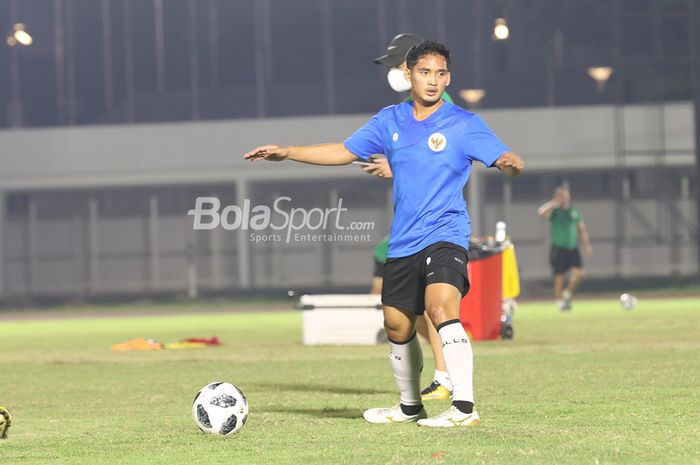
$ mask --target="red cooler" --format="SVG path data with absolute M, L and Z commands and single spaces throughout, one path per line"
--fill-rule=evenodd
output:
M 471 286 L 467 296 L 462 299 L 460 306 L 460 320 L 472 340 L 489 340 L 501 338 L 502 292 L 502 266 L 503 258 L 501 252 L 478 259 L 472 260 L 471 252 L 467 268 Z

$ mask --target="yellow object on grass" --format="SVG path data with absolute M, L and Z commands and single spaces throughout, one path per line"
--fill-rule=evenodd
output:
M 165 349 L 181 349 L 200 348 L 209 346 L 203 342 L 193 342 L 183 341 L 181 342 L 166 343 L 164 346 Z
M 211 337 L 191 337 L 177 342 L 163 343 L 151 339 L 139 338 L 117 344 L 112 345 L 112 350 L 117 351 L 148 351 L 166 349 L 182 349 L 199 348 L 211 346 L 220 346 L 221 344 L 217 336 Z
M 164 348 L 162 343 L 155 341 L 151 339 L 147 340 L 143 338 L 138 338 L 122 343 L 112 345 L 112 350 L 117 351 L 141 351 L 160 350 Z
M 502 285 L 503 299 L 514 299 L 518 297 L 520 293 L 520 285 L 519 274 L 517 264 L 517 260 L 514 246 L 512 243 L 507 246 L 502 255 Z
M 13 416 L 7 408 L 0 406 L 0 439 L 6 439 L 8 430 L 12 423 Z

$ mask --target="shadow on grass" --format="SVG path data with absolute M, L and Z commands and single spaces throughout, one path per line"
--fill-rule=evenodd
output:
M 258 411 L 266 413 L 274 413 L 295 414 L 315 417 L 320 418 L 358 419 L 362 419 L 363 411 L 358 409 L 342 408 L 333 408 L 327 407 L 314 409 L 312 408 L 280 408 L 270 408 L 258 409 Z
M 323 385 L 308 383 L 257 383 L 247 388 L 250 390 L 251 388 L 263 391 L 281 391 L 304 392 L 323 392 L 335 394 L 388 394 L 395 393 L 395 391 L 384 390 L 371 388 L 356 388 L 336 386 Z

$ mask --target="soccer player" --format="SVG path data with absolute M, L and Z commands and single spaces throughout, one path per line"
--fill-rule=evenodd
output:
M 510 175 L 518 175 L 524 166 L 522 160 L 502 143 L 478 116 L 441 99 L 442 93 L 450 82 L 450 51 L 443 45 L 432 42 L 422 42 L 409 49 L 405 74 L 411 85 L 411 101 L 384 108 L 344 142 L 309 146 L 262 145 L 245 154 L 245 159 L 278 161 L 289 160 L 320 165 L 344 165 L 358 159 L 368 160 L 373 154 L 382 153 L 387 157 L 394 175 L 394 219 L 392 223 L 382 296 L 385 329 L 389 338 L 391 367 L 400 392 L 400 403 L 392 408 L 373 408 L 364 412 L 364 418 L 371 423 L 418 422 L 419 426 L 436 427 L 469 426 L 479 424 L 479 416 L 474 407 L 472 374 L 473 356 L 469 339 L 459 320 L 459 304 L 469 287 L 466 269 L 470 223 L 463 194 L 474 160 L 493 166 Z M 416 321 L 424 312 L 428 313 L 442 340 L 442 351 L 453 386 L 453 400 L 449 410 L 428 419 L 420 396 L 420 375 L 423 363 L 421 349 L 415 334 Z
M 372 284 L 370 294 L 380 294 L 383 286 L 384 270 L 384 266 L 387 258 L 389 237 L 388 236 L 383 238 L 375 248 L 373 256 L 374 268 Z
M 449 399 L 452 394 L 452 386 L 442 354 L 442 342 L 435 328 L 432 324 L 426 312 L 423 318 L 419 318 L 416 323 L 417 333 L 430 342 L 434 358 L 435 368 L 431 383 L 421 391 L 422 400 L 442 400 Z M 410 33 L 401 33 L 394 37 L 389 44 L 385 54 L 375 59 L 375 63 L 387 66 L 390 68 L 387 74 L 387 79 L 392 90 L 399 92 L 404 92 L 410 90 L 411 84 L 406 78 L 405 73 L 406 67 L 406 55 L 410 48 L 424 40 L 420 36 Z M 394 178 L 387 160 L 382 157 L 372 157 L 373 164 L 362 168 L 366 172 L 385 179 Z M 383 279 L 377 279 L 376 274 L 379 267 L 375 261 L 375 275 L 373 282 L 373 291 L 377 290 L 381 293 L 381 287 L 377 288 L 381 283 Z M 445 101 L 453 103 L 452 99 L 446 90 L 441 97 Z M 375 250 L 375 260 L 378 258 Z
M 570 192 L 567 186 L 560 186 L 555 189 L 553 198 L 541 206 L 538 210 L 538 215 L 542 218 L 551 221 L 551 238 L 550 263 L 552 267 L 554 292 L 560 310 L 565 311 L 571 310 L 573 295 L 583 279 L 583 265 L 578 245 L 579 239 L 583 243 L 585 256 L 589 257 L 592 253 L 592 249 L 581 211 L 571 204 Z

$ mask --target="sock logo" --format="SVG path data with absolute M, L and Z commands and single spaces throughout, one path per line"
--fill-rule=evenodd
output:
M 390 353 L 389 355 L 390 359 L 396 360 L 397 361 L 401 361 L 402 359 L 401 357 L 393 353 Z
M 443 348 L 449 345 L 464 343 L 465 344 L 469 344 L 469 342 L 467 338 L 463 338 L 461 339 L 455 339 L 444 341 L 442 345 Z

